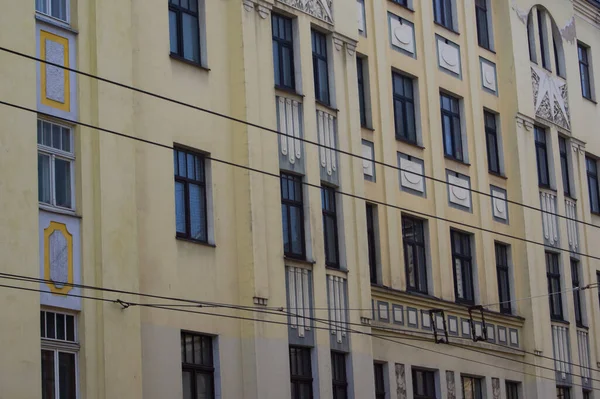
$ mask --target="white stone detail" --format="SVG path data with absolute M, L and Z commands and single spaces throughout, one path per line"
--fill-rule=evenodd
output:
M 383 303 L 379 303 L 378 305 L 379 311 L 379 319 L 388 320 L 389 320 L 388 308 L 387 304 Z
M 508 216 L 506 196 L 506 192 L 496 189 L 492 188 L 491 192 L 492 198 L 492 206 L 493 216 L 498 219 L 507 220 Z
M 357 0 L 357 9 L 358 25 L 358 29 L 359 33 L 364 34 L 366 31 L 366 20 L 365 9 L 364 0 Z
M 566 129 L 570 129 L 570 120 L 568 102 L 568 93 L 566 81 L 558 77 L 554 76 L 542 69 L 531 65 L 532 82 L 534 98 L 535 115 L 550 121 Z
M 335 117 L 332 115 L 323 111 L 318 110 L 317 113 L 318 140 L 321 145 L 320 150 L 320 159 L 321 167 L 325 169 L 328 175 L 330 175 L 337 171 L 337 161 L 335 131 Z
M 515 346 L 518 345 L 518 335 L 517 331 L 513 330 L 510 330 L 509 334 L 510 336 L 510 344 Z
M 506 339 L 506 330 L 504 329 L 499 328 L 498 331 L 498 338 L 499 342 L 504 342 L 504 344 L 507 340 Z
M 415 55 L 414 30 L 414 26 L 406 21 L 400 20 L 394 16 L 389 19 L 390 26 L 391 42 L 393 46 L 400 48 L 405 51 L 411 54 Z
M 418 324 L 417 313 L 415 310 L 408 310 L 408 323 L 414 325 Z
M 343 338 L 347 336 L 347 324 L 346 301 L 346 280 L 340 277 L 329 275 L 327 276 L 328 286 L 328 303 L 329 307 L 330 329 L 331 335 L 335 335 L 337 343 L 342 343 Z
M 481 67 L 481 71 L 482 83 L 483 87 L 495 93 L 497 92 L 496 69 L 496 65 L 485 60 L 481 59 L 480 61 Z
M 53 65 L 45 64 L 46 72 L 46 95 L 48 99 L 65 104 L 65 72 L 63 69 Z M 46 39 L 45 44 L 46 50 L 45 59 L 49 62 L 64 66 L 65 49 L 63 45 L 54 41 Z
M 280 141 L 281 153 L 285 156 L 287 156 L 290 163 L 293 164 L 301 158 L 301 141 L 297 139 L 302 137 L 301 133 L 300 116 L 301 108 L 302 104 L 293 99 L 278 96 L 276 97 L 278 120 L 278 130 L 288 136 L 280 135 Z
M 444 330 L 444 318 L 440 315 L 436 315 L 436 329 L 439 330 Z
M 558 244 L 558 224 L 556 212 L 556 195 L 545 191 L 540 191 L 540 196 L 542 215 L 544 238 L 552 245 Z
M 305 337 L 305 331 L 310 330 L 311 326 L 311 316 L 309 282 L 310 275 L 308 270 L 301 268 L 287 267 L 288 277 L 288 298 L 290 318 L 290 328 L 297 329 L 299 337 Z
M 401 187 L 408 188 L 422 193 L 425 191 L 423 164 L 409 160 L 404 158 L 400 158 L 400 167 Z
M 487 327 L 487 336 L 489 340 L 495 340 L 495 330 L 493 326 L 489 325 Z
M 571 374 L 570 351 L 568 327 L 553 325 L 552 328 L 552 334 L 555 366 L 555 370 L 560 373 L 562 378 L 566 379 L 568 374 Z
M 457 320 L 453 318 L 449 318 L 448 323 L 449 331 L 453 333 L 458 333 L 458 325 Z
M 460 53 L 459 48 L 449 44 L 447 44 L 443 38 L 437 37 L 438 56 L 439 66 L 460 76 L 461 70 Z
M 427 312 L 422 312 L 422 326 L 425 328 L 429 328 L 432 326 L 432 322 L 430 314 Z
M 591 363 L 590 358 L 589 339 L 588 332 L 582 330 L 578 330 L 577 333 L 578 346 L 580 366 L 580 374 L 582 378 L 584 384 L 591 384 Z
M 53 281 L 56 288 L 60 289 L 64 287 L 63 283 L 68 281 L 68 257 L 69 257 L 67 240 L 62 231 L 56 230 L 49 235 L 49 252 L 50 274 L 50 279 Z
M 576 209 L 576 203 L 569 199 L 565 199 L 565 211 L 567 219 L 567 230 L 568 236 L 569 246 L 572 251 L 577 251 L 579 247 L 578 246 L 578 228 L 576 218 L 577 218 Z
M 374 169 L 373 158 L 374 160 L 373 148 L 369 145 L 368 145 L 364 143 L 362 145 L 362 154 L 363 158 L 367 158 L 368 159 L 363 159 L 363 169 L 364 175 L 366 175 L 372 177 L 374 176 Z
M 399 323 L 403 323 L 404 322 L 403 313 L 403 308 L 397 307 L 393 307 L 393 312 L 394 320 L 392 320 Z
M 329 23 L 333 23 L 332 6 L 333 0 L 279 0 L 280 2 L 300 10 L 314 17 L 322 20 Z
M 449 175 L 447 177 L 449 184 L 450 182 L 448 193 L 449 191 L 449 198 L 450 202 L 471 209 L 470 187 L 470 183 L 468 179 L 461 177 Z

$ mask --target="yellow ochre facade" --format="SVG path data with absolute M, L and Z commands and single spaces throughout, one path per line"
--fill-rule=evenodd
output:
M 600 4 L 597 0 L 300 0 L 26 0 L 7 3 L 0 14 L 0 297 L 0 399 L 216 398 L 227 399 L 407 399 L 579 399 L 600 398 L 600 246 L 600 144 L 597 84 L 600 74 Z

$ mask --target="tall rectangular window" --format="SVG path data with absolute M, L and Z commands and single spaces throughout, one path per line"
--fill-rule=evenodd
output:
M 292 393 L 291 398 L 313 399 L 313 396 L 312 384 L 313 382 L 311 360 L 311 348 L 294 346 L 289 347 L 291 389 Z
M 276 87 L 295 91 L 294 59 L 293 42 L 292 19 L 273 13 L 272 16 L 272 41 L 273 51 L 274 73 L 275 85 Z
M 506 389 L 506 399 L 519 399 L 519 384 L 518 382 L 506 381 L 505 385 Z
M 215 399 L 214 375 L 215 371 L 213 355 L 213 338 L 210 336 L 187 332 L 181 332 L 182 379 L 183 389 L 183 398 L 200 398 Z
M 384 370 L 384 364 L 380 363 L 374 363 L 374 369 L 375 391 L 375 399 L 386 399 L 385 379 Z
M 471 235 L 454 230 L 451 230 L 451 239 L 452 257 L 454 276 L 454 286 L 456 301 L 473 305 L 475 302 L 475 298 L 472 262 L 471 243 Z
M 539 186 L 544 187 L 550 187 L 550 182 L 548 162 L 547 148 L 546 137 L 546 133 L 544 129 L 535 125 L 534 127 L 536 157 L 537 166 L 538 180 Z
M 402 215 L 402 233 L 404 256 L 406 272 L 407 286 L 407 290 L 416 291 L 424 294 L 428 294 L 426 255 L 425 246 L 424 220 L 414 218 Z
M 321 192 L 322 196 L 322 207 L 325 251 L 325 255 L 326 265 L 331 267 L 340 268 L 339 257 L 338 232 L 337 223 L 336 196 L 336 191 L 334 187 L 322 186 Z
M 305 259 L 304 230 L 304 209 L 302 187 L 302 177 L 290 174 L 282 173 L 281 178 L 282 217 L 283 232 L 284 250 L 285 256 L 302 259 Z
M 415 399 L 436 399 L 435 375 L 435 371 L 412 368 L 413 397 Z
M 444 154 L 447 156 L 462 162 L 464 161 L 462 139 L 460 112 L 459 103 L 459 99 L 450 95 L 444 93 L 440 93 L 441 116 L 444 147 Z
M 366 94 L 365 76 L 365 71 L 364 64 L 366 61 L 366 59 L 359 57 L 356 58 L 357 64 L 357 77 L 358 91 L 359 101 L 360 121 L 362 127 L 367 127 L 368 123 L 367 117 Z
M 487 0 L 475 0 L 476 14 L 476 22 L 477 28 L 478 42 L 479 46 L 489 50 L 491 49 L 490 40 L 490 35 L 488 23 L 488 18 L 489 18 L 487 6 Z
M 413 79 L 398 73 L 392 72 L 393 88 L 394 118 L 396 138 L 415 144 L 417 143 L 415 115 L 415 109 L 413 87 Z
M 341 352 L 331 351 L 332 375 L 333 399 L 347 399 L 348 395 L 348 384 L 346 372 L 346 354 Z
M 64 22 L 69 23 L 69 4 L 68 0 L 35 0 L 36 11 L 57 19 Z
M 588 185 L 590 205 L 590 209 L 592 213 L 600 213 L 600 207 L 599 190 L 597 166 L 597 162 L 594 158 L 586 157 L 587 181 Z
M 566 140 L 564 137 L 558 136 L 559 147 L 562 179 L 564 192 L 565 195 L 571 197 L 571 187 L 569 173 L 569 160 L 567 148 L 568 148 Z
M 555 253 L 546 252 L 546 261 L 547 271 L 548 289 L 550 309 L 551 319 L 563 320 L 562 294 L 561 293 L 561 277 L 559 261 L 559 255 Z
M 327 45 L 326 35 L 315 30 L 311 30 L 313 62 L 314 83 L 316 100 L 326 105 L 330 104 L 328 68 Z
M 508 314 L 512 312 L 510 300 L 510 280 L 509 273 L 508 254 L 509 248 L 507 244 L 495 243 L 496 266 L 497 272 L 498 288 L 500 307 L 500 312 Z
M 369 264 L 370 276 L 370 280 L 372 284 L 377 284 L 378 282 L 377 261 L 376 226 L 376 206 L 372 204 L 366 204 L 367 230 L 368 248 Z
M 74 163 L 75 159 L 73 134 L 71 128 L 43 120 L 37 120 L 38 172 L 38 199 L 40 203 L 61 208 L 74 209 Z
M 542 66 L 546 69 L 550 70 L 550 61 L 548 58 L 547 40 L 545 15 L 542 10 L 538 8 L 537 10 L 538 32 L 539 41 L 540 45 L 540 49 L 542 62 Z
M 453 25 L 453 9 L 452 0 L 433 0 L 434 20 L 437 23 L 451 30 L 454 30 Z
M 572 280 L 573 296 L 575 316 L 576 325 L 580 327 L 584 325 L 582 302 L 581 292 L 579 290 L 580 286 L 580 281 L 579 262 L 575 259 L 571 259 L 571 274 Z
M 200 50 L 199 15 L 198 0 L 169 0 L 169 21 L 170 43 L 170 50 L 171 54 L 195 63 L 200 63 Z
M 497 125 L 496 121 L 497 117 L 496 115 L 488 111 L 484 111 L 485 130 L 486 136 L 486 140 L 488 163 L 488 168 L 491 173 L 501 174 L 500 164 L 500 160 L 498 140 L 498 136 Z
M 41 372 L 42 399 L 77 399 L 77 394 L 78 356 L 79 346 L 77 334 L 76 317 L 73 315 L 42 310 L 40 314 L 41 338 Z
M 580 76 L 582 95 L 583 97 L 591 100 L 592 96 L 590 75 L 589 54 L 588 56 L 589 48 L 580 43 L 578 43 L 578 55 Z
M 484 399 L 483 393 L 483 389 L 482 378 L 462 376 L 461 380 L 462 384 L 463 398 L 468 399 Z
M 571 399 L 571 394 L 570 389 L 569 387 L 565 387 L 557 386 L 557 399 Z
M 583 399 L 592 399 L 592 391 L 587 390 L 583 390 Z
M 205 159 L 203 155 L 183 149 L 174 149 L 175 198 L 176 222 L 176 231 L 177 237 L 189 239 L 202 242 L 208 242 L 207 201 L 206 184 Z

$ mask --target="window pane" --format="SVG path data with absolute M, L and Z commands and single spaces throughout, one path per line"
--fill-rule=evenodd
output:
M 67 208 L 71 208 L 71 161 L 55 158 L 55 179 L 56 201 L 56 205 Z
M 50 339 L 54 339 L 56 338 L 55 333 L 55 314 L 53 313 L 48 312 L 47 315 L 47 332 L 46 337 Z
M 405 245 L 405 258 L 408 277 L 408 282 L 409 286 L 413 288 L 417 288 L 416 285 L 415 271 L 414 256 L 414 247 L 411 245 Z
M 290 207 L 290 213 L 291 235 L 291 251 L 295 254 L 302 254 L 302 245 L 303 247 L 302 238 L 302 227 L 303 221 L 301 217 L 301 212 L 300 208 L 296 207 Z
M 195 162 L 194 164 L 195 156 L 193 155 L 188 153 L 186 156 L 187 177 L 188 178 L 194 180 L 195 180 Z
M 50 204 L 51 202 L 51 193 L 50 170 L 50 156 L 38 153 L 38 201 Z
M 41 365 L 42 373 L 41 377 L 42 381 L 42 399 L 55 399 L 55 373 L 54 352 L 47 350 L 41 350 Z
M 76 399 L 76 377 L 75 354 L 60 352 L 59 355 L 59 399 Z
M 176 218 L 176 231 L 179 233 L 186 233 L 186 217 L 185 194 L 185 187 L 184 183 L 180 182 L 175 182 L 175 196 Z
M 292 80 L 292 58 L 291 49 L 286 47 L 282 47 L 281 49 L 283 69 L 282 71 L 283 77 L 283 85 L 287 87 L 293 87 Z
M 455 259 L 455 267 L 456 283 L 456 287 L 457 295 L 459 299 L 465 299 L 462 270 L 462 264 L 460 260 L 459 259 Z
M 48 13 L 47 4 L 47 0 L 36 0 L 36 10 L 43 13 Z
M 413 141 L 416 140 L 415 121 L 415 115 L 414 106 L 411 102 L 406 102 L 406 106 L 407 126 L 407 133 L 406 135 L 408 139 Z
M 190 183 L 189 188 L 189 200 L 190 222 L 190 233 L 192 239 L 201 240 L 206 240 L 206 232 L 205 197 L 204 188 Z
M 171 53 L 178 54 L 178 44 L 177 35 L 178 37 L 177 14 L 173 11 L 169 11 L 169 23 L 170 45 L 170 49 Z
M 65 21 L 67 20 L 66 13 L 66 0 L 52 0 L 51 3 L 51 13 L 50 15 L 58 19 Z
M 336 226 L 335 227 L 336 222 L 335 218 L 331 217 L 325 217 L 325 240 L 326 258 L 326 262 L 330 264 L 337 264 L 337 258 L 336 247 L 337 247 L 335 230 Z
M 62 140 L 61 138 L 62 147 L 63 151 L 70 152 L 72 152 L 71 145 L 71 133 L 70 129 L 66 128 L 62 127 L 64 128 L 61 128 L 62 132 Z
M 69 341 L 75 341 L 75 327 L 74 322 L 75 324 L 74 316 L 70 315 L 66 315 L 66 327 L 67 331 L 66 338 Z
M 288 210 L 289 210 L 287 205 L 282 205 L 282 221 L 283 235 L 284 249 L 284 253 L 288 253 L 291 252 L 290 249 L 290 242 L 289 238 L 290 236 L 290 232 L 288 226 L 289 221 L 288 218 Z
M 192 373 L 189 371 L 183 371 L 182 377 L 183 393 L 183 399 L 196 399 L 193 396 L 192 377 Z
M 62 135 L 61 127 L 57 125 L 52 125 L 52 130 L 51 128 L 52 134 L 52 147 L 60 150 L 62 147 L 61 143 Z
M 395 120 L 396 134 L 402 137 L 406 137 L 406 133 L 404 130 L 404 115 L 403 102 L 396 100 L 394 104 Z
M 61 340 L 65 340 L 65 315 L 63 314 L 57 313 L 56 316 L 57 339 Z
M 199 51 L 199 36 L 198 32 L 199 28 L 198 23 L 198 18 L 185 13 L 182 13 L 183 44 L 183 57 L 189 60 L 196 62 L 200 62 Z
M 212 399 L 212 377 L 210 374 L 198 373 L 196 375 L 196 384 L 197 394 L 196 399 Z

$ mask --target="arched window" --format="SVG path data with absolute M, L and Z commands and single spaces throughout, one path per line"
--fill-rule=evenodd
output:
M 527 22 L 527 31 L 530 61 L 539 64 L 545 69 L 563 78 L 566 76 L 566 71 L 564 59 L 564 52 L 561 34 L 554 20 L 548 11 L 543 7 L 538 5 L 533 7 L 530 11 Z

